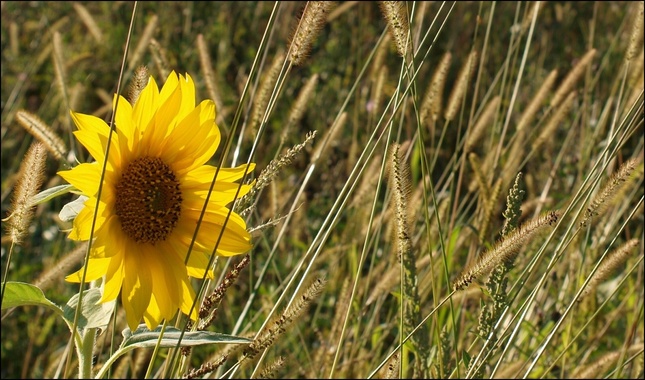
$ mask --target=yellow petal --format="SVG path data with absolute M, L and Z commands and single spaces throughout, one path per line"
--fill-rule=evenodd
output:
M 206 253 L 201 251 L 194 245 L 189 255 L 188 262 L 186 265 L 188 276 L 199 279 L 204 279 L 204 273 L 208 267 L 210 257 L 210 253 Z M 167 241 L 172 251 L 179 259 L 181 263 L 186 262 L 186 256 L 188 252 L 188 245 L 184 244 L 178 239 L 169 238 Z M 206 278 L 213 279 L 214 277 L 214 273 L 212 269 L 208 271 Z
M 109 265 L 110 259 L 90 259 L 87 267 L 87 271 L 85 279 L 86 282 L 90 282 L 102 277 L 107 271 Z M 69 282 L 80 283 L 82 279 L 83 272 L 85 267 L 83 267 L 78 271 L 73 273 L 65 277 L 65 280 Z
M 92 254 L 92 258 L 102 258 L 111 257 L 122 252 L 123 250 L 121 242 L 129 238 L 122 232 L 119 218 L 114 213 L 107 217 L 100 231 L 96 233 L 96 238 L 92 246 L 93 250 Z
M 217 254 L 223 256 L 229 256 L 241 254 L 249 251 L 252 247 L 250 240 L 250 234 L 246 231 L 240 234 L 227 226 L 222 235 L 222 225 L 204 221 L 202 221 L 195 243 L 199 250 L 207 252 L 212 252 L 217 245 Z M 195 228 L 184 225 L 176 226 L 177 238 L 184 244 L 189 245 Z
M 181 175 L 190 171 L 204 164 L 213 156 L 220 142 L 220 133 L 214 121 L 214 111 L 215 107 L 213 101 L 207 100 L 201 103 L 188 114 L 184 119 L 180 120 L 166 141 L 163 151 L 163 158 L 165 162 L 171 163 L 176 173 Z
M 109 302 L 115 299 L 120 294 L 124 276 L 124 270 L 122 253 L 121 253 L 115 257 L 109 259 L 109 265 L 107 269 L 105 282 L 103 288 L 103 294 L 100 302 Z
M 119 134 L 120 150 L 123 155 L 131 155 L 136 154 L 135 148 L 139 142 L 139 129 L 134 127 L 133 118 L 133 109 L 130 103 L 123 97 L 115 94 L 113 101 L 113 110 L 116 105 L 116 100 L 119 99 L 115 117 L 115 125 Z
M 232 233 L 240 235 L 249 235 L 246 229 L 246 224 L 243 218 L 234 212 L 230 212 L 228 208 L 209 203 L 209 204 L 201 220 L 223 226 L 226 221 L 226 228 Z M 190 221 L 185 223 L 192 225 L 194 229 L 198 220 L 199 220 L 203 205 L 201 204 L 192 205 L 185 201 L 184 204 L 185 208 L 182 212 L 182 219 L 189 220 Z
M 187 204 L 191 204 L 191 207 L 201 208 L 207 197 L 209 201 L 221 206 L 225 206 L 237 199 L 241 198 L 249 192 L 253 185 L 241 185 L 236 183 L 222 182 L 216 182 L 209 197 L 209 189 L 191 189 L 182 188 L 182 194 L 184 199 L 187 200 Z M 204 184 L 203 187 L 210 186 L 210 184 Z
M 155 329 L 161 322 L 163 318 L 160 310 L 158 304 L 156 296 L 152 293 L 148 307 L 144 313 L 143 316 L 144 321 L 148 329 L 151 330 Z
M 166 246 L 160 244 L 154 247 L 151 245 L 147 244 L 143 246 L 142 254 L 144 252 L 146 265 L 148 265 L 152 274 L 153 286 L 152 292 L 156 297 L 156 302 L 162 317 L 168 319 L 173 317 L 180 305 L 180 278 L 186 276 L 186 272 L 184 264 L 176 259 L 176 256 L 170 252 L 166 252 Z
M 174 70 L 172 70 L 167 77 L 165 81 L 159 94 L 158 103 L 161 104 L 165 103 L 171 96 L 175 92 L 179 89 L 179 81 L 178 76 Z
M 139 133 L 143 135 L 154 117 L 158 106 L 157 101 L 159 95 L 159 91 L 156 82 L 153 77 L 150 77 L 148 84 L 140 94 L 133 109 L 133 121 L 135 128 L 139 130 Z M 145 148 L 145 144 L 144 146 L 141 148 Z
M 127 323 L 131 330 L 135 330 L 149 305 L 152 292 L 152 281 L 149 267 L 145 261 L 141 260 L 139 255 L 136 249 L 139 248 L 134 244 L 128 244 L 127 250 L 124 254 L 125 262 L 123 287 L 122 290 L 122 301 L 126 314 Z
M 196 96 L 194 83 L 190 75 L 186 74 L 186 76 L 179 75 L 179 84 L 181 88 L 182 97 L 181 101 L 181 105 L 177 115 L 177 120 L 181 120 L 185 118 L 195 107 L 195 102 Z
M 72 169 L 67 171 L 61 171 L 57 173 L 61 177 L 81 191 L 85 195 L 89 197 L 95 197 L 98 192 L 98 189 L 101 178 L 101 168 L 97 162 L 93 162 L 91 163 L 83 163 L 78 165 Z
M 80 241 L 90 240 L 94 213 L 97 202 L 96 198 L 90 197 L 84 202 L 84 206 L 83 208 L 76 217 L 73 222 L 73 228 L 69 236 L 70 239 Z M 99 202 L 99 207 L 96 219 L 95 228 L 96 233 L 103 225 L 106 219 L 105 214 L 105 203 Z
M 182 312 L 190 317 L 194 321 L 196 321 L 198 316 L 197 311 L 198 306 L 193 306 L 194 298 L 195 300 L 195 295 L 194 291 L 187 278 L 182 281 L 182 301 L 181 308 Z
M 95 116 L 70 111 L 71 116 L 78 129 L 81 131 L 90 132 L 106 137 L 108 136 L 109 132 L 109 127 L 107 123 L 103 120 Z
M 247 177 L 252 173 L 255 168 L 255 163 L 245 164 L 240 165 L 235 168 L 221 168 L 217 171 L 217 167 L 208 165 L 204 165 L 194 169 L 187 173 L 185 175 L 182 181 L 182 185 L 187 188 L 197 188 L 207 190 L 214 176 L 217 175 L 216 182 L 234 182 L 240 180 L 247 172 Z

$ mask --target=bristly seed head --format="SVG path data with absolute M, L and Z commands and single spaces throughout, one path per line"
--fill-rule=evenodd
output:
M 116 214 L 119 218 L 123 232 L 138 243 L 149 243 L 154 244 L 165 239 L 175 227 L 180 217 L 182 200 L 182 195 L 179 182 L 171 168 L 159 158 L 143 157 L 135 160 L 128 165 L 116 187 Z

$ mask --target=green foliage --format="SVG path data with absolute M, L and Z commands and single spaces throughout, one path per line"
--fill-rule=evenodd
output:
M 222 101 L 217 111 L 223 141 L 209 164 L 256 162 L 251 180 L 313 130 L 317 134 L 245 204 L 248 227 L 255 228 L 250 263 L 231 280 L 230 271 L 241 259 L 219 257 L 214 265 L 215 280 L 193 283 L 207 298 L 225 281 L 231 281 L 212 311 L 213 323 L 204 331 L 185 329 L 185 316 L 169 321 L 159 342 L 160 330 L 123 335 L 125 320 L 119 297 L 113 303 L 99 304 L 99 288 L 84 291 L 77 331 L 103 331 L 89 347 L 103 375 L 178 377 L 200 368 L 217 377 L 250 378 L 281 356 L 285 364 L 272 374 L 279 378 L 346 378 L 385 377 L 390 363 L 410 369 L 424 359 L 433 378 L 497 377 L 566 378 L 597 367 L 597 377 L 633 378 L 643 374 L 643 241 L 639 243 L 623 264 L 580 303 L 574 298 L 605 252 L 643 234 L 643 59 L 641 36 L 637 55 L 627 62 L 625 52 L 639 11 L 636 2 L 542 2 L 536 15 L 533 2 L 404 2 L 416 56 L 407 65 L 397 53 L 377 4 L 369 2 L 339 2 L 329 16 L 303 65 L 290 68 L 287 60 L 275 87 L 265 130 L 256 138 L 248 127 L 260 84 L 275 57 L 286 51 L 306 2 L 138 2 L 132 33 L 128 32 L 134 2 L 83 2 L 92 20 L 82 19 L 72 2 L 2 2 L 1 27 L 2 219 L 9 210 L 20 161 L 35 138 L 15 121 L 16 112 L 23 109 L 41 118 L 65 143 L 71 154 L 63 159 L 47 158 L 44 190 L 34 198 L 35 216 L 22 245 L 13 245 L 7 233 L 2 240 L 2 282 L 6 284 L 2 304 L 1 378 L 73 376 L 79 358 L 61 362 L 76 312 L 78 285 L 63 280 L 82 264 L 73 263 L 44 291 L 30 284 L 63 264 L 79 243 L 67 239 L 79 197 L 56 173 L 87 161 L 90 156 L 74 139 L 69 109 L 109 120 L 127 38 L 131 39 L 120 90 L 125 96 L 134 66 L 145 65 L 156 79 L 164 67 L 193 76 L 199 101 L 210 98 L 209 84 Z M 504 264 L 462 291 L 452 293 L 452 282 L 499 239 L 530 218 L 555 209 L 563 215 L 548 231 L 520 248 L 512 266 Z M 441 106 L 445 108 L 461 68 L 473 50 L 480 55 L 455 119 L 419 120 L 425 94 L 444 52 L 452 53 Z M 397 256 L 396 219 L 389 208 L 394 193 L 386 178 L 387 151 L 394 142 L 412 148 L 400 154 L 411 169 L 409 198 L 407 268 L 403 273 Z M 281 324 L 277 319 L 299 301 L 304 285 L 319 276 L 327 279 L 321 294 L 274 339 L 266 337 L 267 350 L 247 360 L 243 350 L 257 337 Z M 597 52 L 571 89 L 578 95 L 538 149 L 531 148 L 558 109 L 550 105 L 553 93 L 591 48 Z M 638 168 L 583 227 L 580 222 L 603 184 L 630 158 L 636 158 Z M 281 141 L 281 136 L 299 92 L 314 74 L 319 80 L 300 120 Z M 557 68 L 557 79 L 522 134 L 515 127 L 547 76 Z M 479 140 L 466 150 L 465 141 L 491 99 L 500 96 L 499 110 L 487 122 Z M 52 56 L 53 35 L 60 32 L 65 75 L 62 92 Z M 420 320 L 402 330 L 401 303 L 413 304 Z M 212 64 L 212 80 L 201 65 L 198 34 L 204 38 Z M 134 54 L 147 26 L 158 20 L 151 37 L 159 44 L 161 59 L 149 40 Z M 345 112 L 346 122 L 327 142 L 327 131 Z M 401 275 L 417 289 L 414 297 L 401 289 Z M 430 343 L 429 350 L 410 351 L 419 340 Z M 102 33 L 100 42 L 90 31 L 91 22 Z M 325 150 L 316 163 L 311 163 L 319 148 Z

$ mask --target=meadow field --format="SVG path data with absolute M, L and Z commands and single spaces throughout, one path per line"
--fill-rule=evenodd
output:
M 1 2 L 2 325 L 0 378 L 644 378 L 644 97 L 643 2 Z

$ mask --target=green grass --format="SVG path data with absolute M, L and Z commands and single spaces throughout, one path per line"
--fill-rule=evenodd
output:
M 275 58 L 286 52 L 306 2 L 138 2 L 121 89 L 125 95 L 134 68 L 143 64 L 160 83 L 170 69 L 194 77 L 198 101 L 210 98 L 197 40 L 202 34 L 211 61 L 222 142 L 211 163 L 239 164 L 249 159 L 257 164 L 253 177 L 315 130 L 317 135 L 298 152 L 253 199 L 255 207 L 246 217 L 255 241 L 249 263 L 227 289 L 209 331 L 254 338 L 275 332 L 274 321 L 285 309 L 294 319 L 251 359 L 246 345 L 208 345 L 193 347 L 180 372 L 164 372 L 173 351 L 162 347 L 152 360 L 152 348 L 135 348 L 111 367 L 111 377 L 178 376 L 231 352 L 211 376 L 255 377 L 280 360 L 271 377 L 474 377 L 515 376 L 565 378 L 590 372 L 593 377 L 633 378 L 643 376 L 643 251 L 643 41 L 641 28 L 633 56 L 627 57 L 634 25 L 643 19 L 636 2 L 542 2 L 533 24 L 533 3 L 506 2 L 404 3 L 416 56 L 407 66 L 394 45 L 377 2 L 341 2 L 333 9 L 302 64 L 284 69 L 269 90 L 277 95 L 264 124 L 251 125 L 254 112 L 263 115 L 261 88 Z M 47 156 L 43 190 L 65 183 L 56 173 L 91 158 L 74 138 L 69 109 L 110 120 L 134 2 L 83 2 L 101 36 L 99 41 L 71 2 L 3 2 L 1 31 L 2 217 L 8 216 L 21 161 L 35 139 L 15 119 L 19 109 L 38 116 L 64 141 L 69 154 L 61 159 Z M 2 308 L 1 378 L 75 376 L 78 362 L 74 350 L 65 355 L 70 333 L 64 322 L 45 307 Z M 38 205 L 22 244 L 12 245 L 7 221 L 3 221 L 1 280 L 34 283 L 80 245 L 66 238 L 72 223 L 59 220 L 58 212 L 76 196 L 67 194 Z M 548 211 L 559 211 L 559 220 L 517 246 L 514 260 L 496 260 L 465 289 L 453 293 L 453 282 L 495 250 L 505 224 L 506 199 L 519 171 L 523 196 L 510 203 L 521 211 L 519 226 Z M 558 110 L 551 102 L 558 86 L 592 47 L 597 52 L 568 91 L 577 93 L 539 146 L 535 144 Z M 443 108 L 436 122 L 422 118 L 424 99 L 441 58 L 446 51 L 452 54 L 443 89 Z M 94 349 L 96 374 L 122 341 L 123 309 L 116 304 L 116 324 L 100 334 Z M 577 296 L 603 258 L 633 239 L 640 239 L 608 272 L 606 279 L 580 301 Z M 45 297 L 62 306 L 80 289 L 63 278 L 80 267 L 82 255 L 44 288 Z M 454 119 L 445 120 L 445 107 L 471 51 L 479 55 Z M 499 105 L 472 147 L 481 175 L 478 179 L 464 144 L 490 101 L 499 95 Z M 516 130 L 519 119 L 553 69 L 558 75 L 522 134 Z M 409 190 L 391 184 L 391 145 L 402 144 L 402 164 L 409 166 Z M 298 95 L 313 74 L 319 77 L 298 121 L 288 124 Z M 605 198 L 597 198 L 620 166 L 635 158 L 633 170 Z M 309 294 L 299 315 L 292 304 L 316 278 L 325 278 L 323 290 Z M 241 257 L 219 258 L 209 293 Z M 153 36 L 161 50 L 148 40 L 135 54 L 147 25 L 156 18 Z M 62 71 L 54 60 L 54 31 L 60 34 Z M 404 219 L 394 204 L 408 207 Z M 598 206 L 593 217 L 586 219 L 588 208 Z

